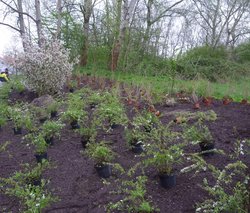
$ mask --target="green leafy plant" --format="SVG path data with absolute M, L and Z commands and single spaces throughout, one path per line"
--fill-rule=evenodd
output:
M 2 127 L 6 124 L 7 120 L 6 109 L 7 105 L 1 104 L 0 107 L 0 130 L 1 128 Z
M 186 128 L 183 135 L 186 141 L 190 142 L 193 144 L 199 144 L 204 146 L 208 146 L 212 144 L 214 144 L 213 138 L 210 131 L 209 130 L 207 126 L 200 124 L 200 122 L 199 122 L 194 125 L 190 127 L 184 127 Z
M 145 142 L 146 137 L 145 132 L 135 128 L 130 129 L 126 128 L 125 131 L 125 137 L 127 142 L 129 146 L 132 146 L 138 143 L 143 143 L 144 140 Z
M 120 102 L 117 97 L 114 97 L 110 95 L 112 94 L 107 95 L 106 93 L 105 98 L 106 98 L 105 102 L 100 103 L 94 113 L 94 118 L 97 124 L 104 127 L 103 128 L 107 130 L 108 129 L 113 125 L 117 125 L 119 124 L 125 126 L 127 125 L 128 119 L 123 106 Z
M 146 187 L 147 177 L 145 176 L 139 176 L 133 181 L 126 181 L 122 182 L 122 186 L 119 188 L 122 188 L 118 191 L 122 194 L 124 198 L 115 203 L 110 202 L 107 206 L 107 211 L 109 212 L 113 212 L 113 210 L 117 210 L 123 212 L 132 212 L 145 213 L 149 213 L 158 211 L 157 209 L 153 207 L 151 202 L 146 199 Z
M 86 152 L 89 157 L 93 159 L 96 163 L 96 165 L 101 165 L 109 163 L 113 160 L 114 156 L 114 154 L 113 152 L 106 143 L 105 141 L 101 141 L 100 143 L 89 143 L 87 146 Z
M 75 131 L 77 132 L 88 141 L 90 142 L 94 142 L 97 135 L 97 130 L 94 125 L 92 125 L 86 126 L 88 125 L 84 126 L 84 127 L 82 126 L 78 129 Z
M 162 125 L 162 124 L 152 130 L 148 136 L 148 140 L 152 142 L 151 143 L 147 145 L 147 152 L 145 153 L 146 157 L 145 160 L 143 160 L 142 164 L 146 167 L 152 166 L 156 168 L 158 170 L 158 174 L 161 175 L 165 174 L 168 175 L 173 175 L 174 171 L 175 165 L 182 162 L 184 154 L 183 149 L 184 144 L 180 140 L 180 133 L 179 133 L 172 131 L 170 127 L 171 127 L 172 123 L 170 123 L 166 126 Z
M 23 126 L 30 130 L 33 128 L 33 123 L 31 117 L 31 116 L 28 111 L 26 107 L 25 106 L 21 106 L 15 105 L 17 106 L 8 107 L 7 110 L 8 115 L 12 121 L 14 125 L 14 128 L 19 129 L 17 128 L 22 128 Z
M 153 129 L 157 127 L 159 124 L 159 118 L 155 115 L 149 112 L 145 111 L 144 111 L 141 113 L 136 115 L 133 119 L 132 124 L 134 128 L 143 130 L 147 132 L 149 132 Z
M 0 153 L 3 152 L 5 152 L 7 148 L 11 143 L 10 141 L 6 141 L 5 143 L 1 144 L 0 145 Z
M 63 125 L 60 121 L 47 121 L 41 126 L 41 130 L 40 134 L 42 134 L 45 139 L 48 139 L 55 136 L 56 137 L 60 136 L 60 130 L 64 127 L 64 123 Z
M 48 145 L 45 140 L 42 134 L 40 134 L 33 136 L 32 143 L 33 145 L 34 143 L 36 154 L 43 154 L 47 152 L 48 146 Z
M 195 174 L 206 171 L 213 179 L 209 181 L 204 177 L 202 188 L 209 194 L 209 198 L 206 199 L 202 202 L 196 204 L 196 212 L 209 212 L 213 213 L 228 212 L 233 212 L 246 213 L 249 211 L 247 210 L 249 203 L 249 196 L 248 185 L 249 177 L 247 173 L 248 168 L 242 161 L 238 160 L 228 163 L 224 168 L 218 168 L 213 165 L 208 163 L 203 159 L 196 154 L 191 154 L 188 158 L 192 163 L 190 166 L 183 168 L 181 172 L 191 172 Z M 232 159 L 236 159 L 234 155 Z M 236 156 L 238 157 L 238 153 Z M 238 147 L 238 145 L 235 146 Z
M 53 102 L 47 106 L 46 110 L 49 114 L 57 112 L 61 103 L 57 101 L 55 101 Z
M 1 178 L 0 181 L 0 187 L 6 195 L 13 196 L 17 197 L 20 201 L 22 208 L 23 212 L 31 213 L 39 213 L 45 208 L 49 206 L 50 204 L 59 200 L 57 197 L 55 197 L 49 192 L 45 189 L 46 185 L 46 181 L 44 180 L 41 181 L 41 185 L 36 186 L 32 184 L 27 183 L 27 178 L 31 177 L 35 174 L 37 174 L 43 171 L 47 166 L 48 165 L 43 165 L 39 164 L 34 169 L 34 171 L 29 172 L 26 174 L 21 172 L 17 172 L 12 176 L 8 178 Z

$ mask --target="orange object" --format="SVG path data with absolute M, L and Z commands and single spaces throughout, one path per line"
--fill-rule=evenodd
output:
M 195 109 L 200 109 L 200 104 L 199 103 L 195 103 L 193 107 Z
M 161 114 L 161 112 L 160 111 L 156 111 L 155 114 L 155 115 L 159 117 Z

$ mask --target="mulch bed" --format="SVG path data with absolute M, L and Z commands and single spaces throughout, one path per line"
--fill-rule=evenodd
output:
M 111 201 L 114 202 L 122 199 L 121 195 L 117 195 L 109 192 L 116 190 L 116 188 L 127 176 L 116 173 L 110 178 L 104 181 L 98 177 L 94 168 L 94 162 L 87 157 L 81 154 L 82 146 L 80 140 L 80 136 L 72 131 L 68 125 L 62 131 L 61 139 L 56 139 L 54 145 L 48 149 L 49 160 L 55 167 L 48 170 L 43 174 L 43 178 L 51 180 L 47 187 L 54 195 L 59 197 L 60 201 L 51 205 L 43 212 L 52 213 L 83 213 L 87 212 L 94 213 L 105 212 L 104 206 Z M 215 144 L 216 148 L 224 150 L 227 155 L 222 155 L 216 154 L 213 156 L 205 157 L 206 161 L 222 169 L 226 164 L 230 162 L 229 154 L 232 154 L 236 140 L 250 139 L 250 105 L 245 105 L 238 103 L 234 103 L 224 106 L 220 100 L 217 100 L 209 107 L 202 106 L 201 110 L 214 110 L 219 118 L 215 122 L 206 122 L 215 140 Z M 178 174 L 177 179 L 177 185 L 173 188 L 167 190 L 160 187 L 158 182 L 157 173 L 153 169 L 145 173 L 148 177 L 147 188 L 147 196 L 162 213 L 196 212 L 194 206 L 197 202 L 201 202 L 208 196 L 200 186 L 204 177 L 211 179 L 211 175 L 207 172 L 199 173 L 196 177 L 189 173 L 185 174 Z M 8 152 L 0 153 L 0 177 L 8 177 L 16 171 L 20 169 L 20 164 L 24 163 L 35 164 L 34 152 L 24 144 L 21 143 L 23 135 L 19 136 L 14 134 L 10 123 L 4 126 L 0 132 L 0 145 L 6 141 L 12 141 L 8 148 Z M 137 156 L 129 150 L 125 140 L 124 131 L 123 127 L 119 127 L 110 134 L 102 133 L 98 138 L 112 141 L 112 148 L 117 153 L 115 161 L 119 163 L 127 170 L 140 161 L 140 156 Z M 193 112 L 192 103 L 179 103 L 173 107 L 167 107 L 162 104 L 156 105 L 156 109 L 162 113 L 161 121 L 166 124 L 173 119 L 172 111 L 185 110 Z M 6 212 L 19 212 L 19 202 L 12 198 L 0 193 L 0 212 L 3 208 L 7 208 Z M 199 151 L 199 146 L 190 146 L 186 151 L 191 152 L 195 152 Z M 246 165 L 250 165 L 250 160 L 249 156 L 243 156 L 242 159 Z M 134 114 L 132 106 L 128 106 L 127 110 L 130 115 Z M 33 99 L 25 94 L 25 100 L 29 102 Z M 18 95 L 15 94 L 14 101 L 18 100 Z M 178 165 L 178 170 L 186 165 Z M 33 93 L 31 97 L 36 97 Z

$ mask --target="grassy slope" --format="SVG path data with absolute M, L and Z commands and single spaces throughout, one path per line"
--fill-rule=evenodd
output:
M 232 81 L 224 83 L 212 83 L 206 80 L 199 79 L 195 80 L 184 80 L 176 79 L 174 85 L 174 92 L 182 90 L 190 92 L 194 90 L 200 95 L 206 96 L 209 95 L 215 97 L 213 98 L 222 99 L 224 96 L 229 95 L 236 101 L 240 101 L 244 98 L 250 99 L 250 78 L 243 78 L 237 81 Z M 81 69 L 81 73 L 105 77 L 123 82 L 130 83 L 137 85 L 141 85 L 145 87 L 151 88 L 154 94 L 165 94 L 170 93 L 172 83 L 171 79 L 167 76 L 143 76 L 130 73 L 124 73 L 116 71 L 117 72 L 111 72 L 107 70 L 99 70 Z

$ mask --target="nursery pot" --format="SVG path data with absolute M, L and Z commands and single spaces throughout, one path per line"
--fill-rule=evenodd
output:
M 231 101 L 230 99 L 224 99 L 223 102 L 224 105 L 228 105 Z
M 91 109 L 95 109 L 97 105 L 96 103 L 90 103 L 90 107 Z
M 119 124 L 111 124 L 110 128 L 111 127 L 113 129 L 120 127 L 119 126 Z
M 40 186 L 41 184 L 41 177 L 36 177 L 38 178 L 28 178 L 26 181 L 27 184 L 30 184 L 34 186 Z
M 96 167 L 95 168 L 99 176 L 99 177 L 104 178 L 109 178 L 111 176 L 112 172 L 111 165 L 109 164 L 98 164 L 94 166 Z
M 72 121 L 70 124 L 72 129 L 79 129 L 80 127 L 77 121 Z
M 49 138 L 45 138 L 46 143 L 49 145 L 54 145 L 54 137 L 53 136 Z
M 200 109 L 200 104 L 199 103 L 195 103 L 193 106 L 194 109 Z
M 199 143 L 201 151 L 203 152 L 206 152 L 204 153 L 201 154 L 204 156 L 211 156 L 215 153 L 211 151 L 212 152 L 207 152 L 207 154 L 206 151 L 209 151 L 214 149 L 214 143 L 207 143 L 209 144 L 205 143 Z
M 83 135 L 81 138 L 81 142 L 84 149 L 85 149 L 90 139 L 90 137 L 88 136 Z
M 212 98 L 211 97 L 207 97 L 203 99 L 203 103 L 207 106 L 210 106 L 212 102 Z
M 135 144 L 132 144 L 132 149 L 133 153 L 137 154 L 141 154 L 144 150 L 143 145 L 143 143 L 139 142 Z
M 50 113 L 51 117 L 51 118 L 55 118 L 57 115 L 57 111 L 53 111 Z
M 241 102 L 241 104 L 247 104 L 249 102 L 245 99 L 244 98 Z
M 168 189 L 174 187 L 176 184 L 176 175 L 172 174 L 173 175 L 163 174 L 159 174 L 160 183 L 161 187 L 162 187 L 166 189 Z
M 37 162 L 38 163 L 42 163 L 42 162 L 43 159 L 47 160 L 48 159 L 47 152 L 45 153 L 41 153 L 37 154 L 39 153 L 35 154 L 35 155 Z
M 16 128 L 13 128 L 14 134 L 15 135 L 23 134 L 22 133 L 22 128 L 20 127 Z

